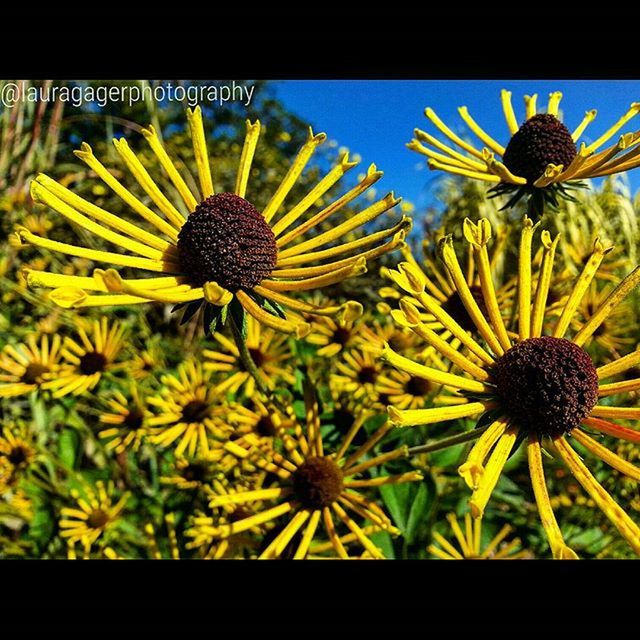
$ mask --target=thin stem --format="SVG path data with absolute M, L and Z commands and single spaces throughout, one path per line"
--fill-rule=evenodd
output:
M 427 453 L 437 451 L 459 444 L 474 440 L 481 436 L 484 431 L 489 428 L 490 424 L 457 435 L 442 439 L 436 442 L 409 448 L 409 454 Z
M 247 347 L 240 330 L 231 316 L 229 319 L 234 340 L 238 349 L 240 361 L 247 372 L 253 377 L 260 392 L 284 414 L 282 415 L 287 415 L 286 407 L 284 407 L 278 398 L 274 394 L 274 390 L 267 384 L 263 375 L 256 365 Z

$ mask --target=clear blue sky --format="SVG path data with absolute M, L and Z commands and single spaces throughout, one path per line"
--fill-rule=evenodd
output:
M 598 117 L 588 128 L 584 140 L 595 139 L 623 114 L 632 102 L 640 101 L 640 81 L 586 80 L 525 81 L 499 80 L 288 80 L 274 82 L 277 97 L 292 111 L 310 122 L 316 131 L 325 131 L 327 135 L 361 156 L 364 164 L 375 162 L 385 173 L 381 187 L 387 190 L 392 189 L 422 208 L 433 203 L 433 181 L 439 173 L 427 170 L 424 157 L 408 150 L 405 145 L 413 136 L 413 128 L 419 127 L 433 133 L 435 129 L 424 115 L 424 107 L 431 106 L 454 131 L 467 131 L 457 112 L 457 106 L 466 105 L 474 118 L 498 141 L 506 143 L 509 136 L 501 109 L 500 90 L 505 87 L 513 92 L 512 98 L 518 121 L 524 118 L 523 95 L 537 93 L 539 107 L 545 106 L 549 92 L 560 90 L 564 95 L 560 107 L 566 124 L 571 131 L 582 119 L 586 110 L 593 108 L 598 110 Z M 634 193 L 640 187 L 640 168 L 629 174 Z M 622 132 L 640 129 L 640 114 L 623 128 Z

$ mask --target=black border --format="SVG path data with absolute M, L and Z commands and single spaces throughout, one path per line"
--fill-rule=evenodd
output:
M 640 78 L 637 39 L 628 18 L 589 12 L 587 16 L 552 6 L 528 5 L 522 14 L 513 5 L 507 14 L 491 7 L 475 14 L 457 5 L 453 14 L 438 10 L 392 14 L 375 8 L 316 10 L 307 14 L 273 6 L 263 13 L 243 6 L 240 16 L 216 6 L 210 13 L 196 4 L 167 14 L 152 6 L 143 12 L 115 8 L 84 15 L 58 9 L 55 17 L 33 7 L 27 18 L 12 7 L 4 10 L 2 76 L 46 78 L 267 78 L 386 78 L 403 79 Z M 117 629 L 146 628 L 159 619 L 165 628 L 184 628 L 197 624 L 215 636 L 218 630 L 244 631 L 289 629 L 299 634 L 327 628 L 365 630 L 368 623 L 382 630 L 414 629 L 425 637 L 432 631 L 470 628 L 489 633 L 511 624 L 516 633 L 536 627 L 575 630 L 583 622 L 594 628 L 618 629 L 633 621 L 637 597 L 630 578 L 635 576 L 633 561 L 561 562 L 546 561 L 474 562 L 414 561 L 370 562 L 301 562 L 41 561 L 0 561 L 0 610 L 26 613 L 13 619 L 18 629 L 51 628 L 56 623 L 86 634 L 114 625 Z M 12 620 L 3 615 L 0 628 L 11 629 Z M 126 623 L 122 614 L 138 616 Z
M 170 12 L 155 6 L 119 8 L 108 3 L 97 13 L 34 9 L 29 16 L 14 5 L 4 10 L 3 48 L 5 59 L 0 75 L 64 78 L 232 78 L 275 79 L 298 78 L 498 79 L 545 78 L 640 78 L 634 16 L 612 11 L 593 12 L 545 5 L 508 6 L 508 10 L 486 5 L 480 10 L 468 10 L 457 4 L 449 9 L 426 7 L 420 10 L 405 8 L 397 0 L 392 3 L 395 11 L 367 6 L 269 6 L 257 10 L 245 5 L 234 11 L 218 6 L 183 5 Z

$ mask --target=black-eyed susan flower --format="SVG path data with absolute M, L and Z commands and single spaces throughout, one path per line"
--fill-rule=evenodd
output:
M 384 424 L 353 452 L 349 452 L 351 444 L 364 423 L 366 414 L 360 415 L 346 434 L 335 452 L 325 453 L 315 392 L 307 383 L 305 389 L 306 429 L 298 424 L 292 435 L 282 434 L 283 452 L 269 451 L 255 458 L 257 464 L 275 478 L 273 485 L 255 490 L 234 492 L 213 497 L 210 503 L 211 509 L 222 508 L 230 505 L 251 507 L 257 501 L 263 501 L 265 506 L 254 514 L 225 524 L 214 525 L 207 533 L 214 538 L 223 540 L 252 528 L 270 523 L 272 528 L 268 544 L 261 550 L 260 558 L 277 558 L 282 556 L 290 543 L 293 547 L 292 554 L 295 559 L 306 558 L 321 522 L 333 553 L 341 558 L 349 557 L 337 529 L 344 527 L 373 558 L 384 558 L 383 554 L 349 512 L 373 526 L 375 530 L 397 533 L 389 519 L 376 502 L 359 491 L 388 484 L 421 480 L 421 474 L 413 470 L 393 477 L 381 473 L 372 478 L 365 473 L 392 460 L 407 457 L 408 451 L 406 447 L 377 455 L 373 451 L 374 447 L 392 428 L 388 423 Z
M 257 446 L 261 449 L 270 449 L 276 439 L 281 438 L 283 433 L 290 431 L 295 426 L 295 420 L 290 414 L 286 414 L 278 408 L 272 406 L 261 399 L 258 394 L 254 394 L 248 402 L 242 404 L 236 403 L 231 404 L 224 419 L 233 427 L 232 441 L 238 445 L 246 447 Z
M 384 312 L 381 318 L 376 317 L 362 325 L 358 333 L 357 342 L 363 350 L 372 352 L 377 355 L 381 355 L 385 344 L 389 344 L 395 350 L 406 354 L 411 353 L 418 347 L 419 343 L 414 332 L 407 328 L 403 327 L 398 327 L 393 321 L 390 314 L 391 308 L 384 307 Z
M 116 370 L 122 367 L 123 363 L 115 362 L 125 343 L 126 327 L 117 321 L 111 321 L 104 315 L 100 320 L 95 320 L 89 324 L 87 330 L 80 321 L 76 322 L 77 338 L 65 337 L 60 353 L 68 367 L 62 369 L 50 380 L 46 384 L 46 388 L 50 389 L 54 398 L 59 398 L 69 394 L 78 396 L 94 389 L 98 384 L 105 373 Z
M 351 300 L 345 306 L 342 312 L 335 318 L 328 316 L 315 316 L 311 323 L 311 330 L 305 341 L 318 347 L 316 352 L 318 356 L 332 358 L 342 351 L 347 350 L 357 344 L 359 332 L 362 327 L 363 306 L 359 303 Z
M 594 343 L 607 353 L 615 355 L 628 350 L 634 343 L 633 333 L 638 324 L 638 318 L 633 305 L 628 301 L 622 301 L 614 308 L 606 319 L 598 327 L 594 332 L 592 338 Z M 577 310 L 581 320 L 574 320 L 571 327 L 578 331 L 580 323 L 587 322 L 602 306 L 615 288 L 613 282 L 599 288 L 594 280 L 586 292 Z
M 521 540 L 517 538 L 507 541 L 508 536 L 513 532 L 513 527 L 506 523 L 495 536 L 484 545 L 482 543 L 482 519 L 473 519 L 467 511 L 464 518 L 464 531 L 454 513 L 447 514 L 447 520 L 458 544 L 458 548 L 437 531 L 433 532 L 434 543 L 428 547 L 428 551 L 435 557 L 446 560 L 481 559 L 500 559 L 513 560 L 533 557 L 528 551 L 521 549 Z
M 211 380 L 211 373 L 204 371 L 200 362 L 190 359 L 181 364 L 175 374 L 168 374 L 161 377 L 163 386 L 159 394 L 147 397 L 147 404 L 155 408 L 154 428 L 150 436 L 150 442 L 165 447 L 175 445 L 174 454 L 179 458 L 186 452 L 191 458 L 197 454 L 207 455 L 210 450 L 210 438 L 221 442 L 227 439 L 232 428 L 219 419 L 225 412 L 223 398 Z
M 99 414 L 99 419 L 102 424 L 107 426 L 98 432 L 98 437 L 105 441 L 105 448 L 119 454 L 129 450 L 136 452 L 144 440 L 148 436 L 151 429 L 158 424 L 158 420 L 147 406 L 146 400 L 134 383 L 129 386 L 129 398 L 120 391 L 114 391 L 107 397 L 105 403 L 108 409 Z
M 160 477 L 160 482 L 165 485 L 174 487 L 181 491 L 198 490 L 202 489 L 223 473 L 218 463 L 210 456 L 206 458 L 194 458 L 190 459 L 181 457 L 176 460 L 171 471 Z
M 392 405 L 400 409 L 415 409 L 427 406 L 439 390 L 439 386 L 427 379 L 398 370 L 383 371 L 377 378 L 375 384 L 380 400 L 384 399 L 384 404 Z
M 525 120 L 519 125 L 511 100 L 511 91 L 503 90 L 501 94 L 503 112 L 511 136 L 505 146 L 488 134 L 475 120 L 464 105 L 457 110 L 465 123 L 484 146 L 479 148 L 458 135 L 443 122 L 429 106 L 424 114 L 446 139 L 446 143 L 419 128 L 414 131 L 415 138 L 408 144 L 409 148 L 428 157 L 429 168 L 484 181 L 494 185 L 491 193 L 512 195 L 506 206 L 511 206 L 523 196 L 530 196 L 531 215 L 537 217 L 541 214 L 545 203 L 556 206 L 558 197 L 573 198 L 566 189 L 580 180 L 619 173 L 640 166 L 640 132 L 622 134 L 615 145 L 602 149 L 606 143 L 640 112 L 640 102 L 635 102 L 616 122 L 589 144 L 580 141 L 587 127 L 596 117 L 596 110 L 587 111 L 582 121 L 571 132 L 559 117 L 559 105 L 563 95 L 557 91 L 550 94 L 545 112 L 538 113 L 537 94 L 525 97 Z
M 383 370 L 379 357 L 361 348 L 352 350 L 343 354 L 340 360 L 335 363 L 335 372 L 330 377 L 330 386 L 336 392 L 350 394 L 356 399 L 366 403 L 369 407 L 378 400 L 379 394 L 377 382 Z
M 618 421 L 640 419 L 640 409 L 610 403 L 612 397 L 640 387 L 640 379 L 610 383 L 606 381 L 640 362 L 640 350 L 597 367 L 584 348 L 600 325 L 640 281 L 640 266 L 621 281 L 594 314 L 569 338 L 572 319 L 608 249 L 597 240 L 592 253 L 548 335 L 542 335 L 548 291 L 557 239 L 542 231 L 543 255 L 534 291 L 532 284 L 532 242 L 536 226 L 525 216 L 519 245 L 517 335 L 513 339 L 500 313 L 488 265 L 487 245 L 492 235 L 488 220 L 464 221 L 464 235 L 476 254 L 484 307 L 483 311 L 471 292 L 454 251 L 452 238 L 446 237 L 440 242 L 441 256 L 466 309 L 475 324 L 481 341 L 471 336 L 427 293 L 421 272 L 408 262 L 400 264 L 394 276 L 395 283 L 411 296 L 439 315 L 439 319 L 468 350 L 469 357 L 434 335 L 420 330 L 420 335 L 456 365 L 460 373 L 447 373 L 418 364 L 387 348 L 382 357 L 402 371 L 421 376 L 454 391 L 465 400 L 455 405 L 403 411 L 390 406 L 388 410 L 392 423 L 398 426 L 424 425 L 484 414 L 481 425 L 470 434 L 479 438 L 459 472 L 473 492 L 470 503 L 473 518 L 481 518 L 506 461 L 518 443 L 526 439 L 530 474 L 537 505 L 555 558 L 574 556 L 564 541 L 549 501 L 542 463 L 542 447 L 551 445 L 584 489 L 636 551 L 640 554 L 640 528 L 601 486 L 582 459 L 581 453 L 600 459 L 614 469 L 633 478 L 640 478 L 640 470 L 601 444 L 587 432 L 612 436 L 637 443 L 640 439 L 638 432 Z M 401 312 L 407 325 L 419 328 L 421 319 L 409 302 Z
M 26 394 L 35 390 L 55 387 L 55 380 L 58 375 L 63 375 L 71 373 L 72 367 L 61 363 L 62 349 L 62 341 L 58 333 L 52 337 L 45 334 L 38 338 L 37 334 L 28 334 L 25 343 L 15 345 L 7 344 L 0 354 L 0 397 L 12 397 Z
M 83 482 L 80 490 L 75 488 L 71 490 L 71 497 L 77 502 L 75 507 L 63 507 L 60 512 L 61 517 L 59 521 L 60 535 L 68 541 L 70 555 L 73 555 L 74 544 L 80 543 L 86 555 L 93 545 L 103 533 L 114 525 L 120 517 L 129 497 L 128 493 L 123 494 L 114 504 L 114 486 L 112 482 L 105 483 L 101 481 L 97 481 L 94 487 Z
M 141 381 L 153 376 L 157 371 L 162 369 L 164 365 L 164 359 L 161 347 L 158 343 L 148 345 L 144 350 L 136 351 L 132 356 L 127 366 L 127 372 L 134 380 Z
M 7 482 L 17 480 L 20 474 L 29 468 L 35 461 L 38 455 L 34 438 L 33 433 L 24 425 L 17 426 L 13 425 L 5 425 L 2 430 L 2 434 L 0 437 L 0 458 L 4 458 L 10 464 L 11 476 L 6 478 Z
M 261 537 L 274 527 L 274 523 L 259 523 L 221 539 L 219 535 L 219 528 L 229 526 L 233 523 L 251 518 L 264 509 L 264 502 L 258 499 L 249 503 L 236 504 L 228 502 L 220 507 L 214 506 L 212 516 L 197 511 L 189 519 L 188 526 L 185 531 L 185 537 L 190 539 L 184 547 L 197 550 L 198 557 L 209 559 L 254 557 Z M 264 475 L 232 483 L 222 479 L 215 479 L 207 489 L 210 499 L 215 503 L 220 497 L 261 490 Z
M 29 495 L 19 487 L 11 486 L 8 490 L 3 492 L 1 477 L 0 479 L 0 491 L 3 501 L 0 505 L 0 524 L 2 521 L 2 515 L 8 516 L 11 520 L 18 519 L 20 522 L 19 526 L 32 521 L 34 514 L 34 506 L 33 501 Z
M 253 318 L 247 318 L 245 345 L 258 371 L 268 387 L 273 388 L 279 381 L 291 386 L 295 381 L 290 362 L 293 355 L 287 336 L 268 327 L 264 327 Z M 218 349 L 204 349 L 202 353 L 204 358 L 203 369 L 224 375 L 217 388 L 220 394 L 243 392 L 248 397 L 254 396 L 256 381 L 252 374 L 245 369 L 237 344 L 218 331 L 211 336 L 218 344 Z
M 164 193 L 123 138 L 114 141 L 118 156 L 153 205 L 147 206 L 95 157 L 87 143 L 76 153 L 140 220 L 135 224 L 84 199 L 42 173 L 30 185 L 34 200 L 49 206 L 77 226 L 125 252 L 97 250 L 55 241 L 20 227 L 16 233 L 22 242 L 70 256 L 78 256 L 110 266 L 107 270 L 95 269 L 93 277 L 69 276 L 55 273 L 30 271 L 26 276 L 30 285 L 52 288 L 51 299 L 62 306 L 74 308 L 156 302 L 187 306 L 186 314 L 192 314 L 206 300 L 209 310 L 205 316 L 208 326 L 217 318 L 225 319 L 229 307 L 235 324 L 245 311 L 263 324 L 277 330 L 302 335 L 308 331 L 308 324 L 285 318 L 281 305 L 296 311 L 326 312 L 289 296 L 289 292 L 314 290 L 366 272 L 366 263 L 402 245 L 410 220 L 406 217 L 387 229 L 342 242 L 348 235 L 396 206 L 400 201 L 391 193 L 340 223 L 334 223 L 336 215 L 379 180 L 383 174 L 372 164 L 362 181 L 315 213 L 311 213 L 315 203 L 332 189 L 355 164 L 345 155 L 299 202 L 287 202 L 287 197 L 318 146 L 326 140 L 325 134 L 311 133 L 263 211 L 259 211 L 246 196 L 261 125 L 249 122 L 233 191 L 215 193 L 207 143 L 200 107 L 187 112 L 199 178 L 199 189 L 189 186 L 167 152 L 159 136 L 152 126 L 141 131 L 179 196 L 173 202 L 172 193 Z M 129 278 L 120 274 L 113 266 L 135 269 L 154 277 Z M 332 226 L 321 232 L 319 227 L 326 222 Z

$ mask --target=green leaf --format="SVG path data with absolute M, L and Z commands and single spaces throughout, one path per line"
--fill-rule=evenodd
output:
M 38 505 L 30 524 L 28 537 L 36 543 L 39 547 L 44 548 L 53 535 L 55 530 L 55 518 L 50 506 L 42 501 L 38 501 Z
M 439 467 L 448 468 L 460 462 L 461 457 L 466 449 L 467 443 L 463 443 L 458 445 L 454 445 L 440 451 L 433 452 L 429 454 L 430 465 Z
M 58 442 L 58 456 L 62 464 L 69 469 L 74 469 L 77 461 L 80 442 L 80 436 L 77 430 L 70 428 L 65 428 L 60 435 Z
M 213 334 L 216 330 L 222 315 L 223 307 L 218 306 L 207 303 L 204 310 L 204 325 L 208 335 Z
M 435 486 L 431 478 L 427 477 L 421 482 L 385 485 L 380 487 L 380 492 L 384 503 L 395 524 L 401 531 L 406 540 L 410 544 L 416 541 L 420 533 L 421 526 L 426 524 L 427 518 L 430 511 L 435 493 Z
M 395 554 L 393 540 L 390 534 L 385 531 L 379 531 L 369 536 L 373 543 L 382 550 L 383 555 L 388 559 L 395 559 Z
M 415 539 L 421 525 L 425 524 L 429 509 L 428 504 L 432 496 L 430 496 L 427 483 L 422 482 L 418 484 L 418 488 L 410 508 L 407 520 L 405 535 L 407 542 L 411 544 Z

